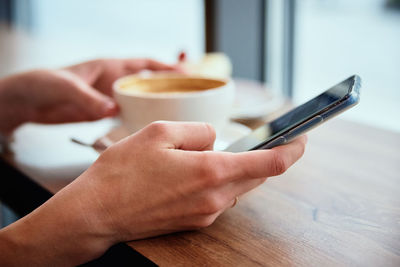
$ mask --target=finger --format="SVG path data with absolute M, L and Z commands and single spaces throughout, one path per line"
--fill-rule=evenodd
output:
M 235 198 L 240 196 L 245 193 L 253 189 L 263 183 L 267 179 L 263 178 L 261 179 L 254 179 L 245 181 L 235 182 L 230 183 L 220 188 L 214 189 L 211 193 L 210 191 L 206 192 L 195 201 L 188 202 L 185 206 L 188 210 L 197 215 L 198 216 L 191 216 L 188 219 L 188 225 L 197 225 L 198 227 L 193 228 L 202 228 L 207 226 L 213 223 L 216 218 L 226 210 L 233 207 L 235 203 Z
M 260 179 L 255 179 L 244 181 L 231 183 L 224 187 L 219 193 L 219 199 L 217 202 L 225 203 L 220 207 L 219 207 L 217 211 L 212 214 L 208 215 L 208 221 L 212 222 L 219 216 L 228 209 L 233 208 L 237 203 L 236 197 L 238 197 L 260 185 L 267 179 L 262 178 Z
M 166 64 L 152 59 L 130 59 L 126 60 L 127 68 L 133 72 L 136 72 L 142 70 L 163 71 L 176 71 L 178 70 L 177 66 L 173 65 Z
M 215 131 L 211 125 L 206 123 L 198 122 L 172 122 L 160 121 L 151 124 L 147 127 L 143 129 L 143 133 L 147 135 L 151 135 L 153 138 L 149 138 L 154 140 L 154 138 L 158 140 L 167 148 L 173 149 L 190 150 L 200 151 L 207 150 L 212 150 L 213 146 L 216 136 Z
M 88 85 L 82 81 L 75 81 L 75 84 L 78 88 L 78 93 L 74 100 L 78 106 L 78 109 L 82 112 L 87 116 L 88 120 L 94 120 L 98 119 L 117 115 L 118 111 L 118 107 L 113 99 L 101 93 Z
M 304 153 L 306 141 L 306 137 L 302 136 L 288 144 L 276 147 L 272 149 L 251 151 L 240 153 L 227 153 L 223 152 L 209 155 L 215 158 L 211 160 L 215 165 L 220 167 L 219 172 L 224 172 L 224 176 L 228 180 L 257 178 L 274 176 L 282 174 L 284 172 L 300 158 Z
M 303 155 L 305 150 L 306 138 L 303 136 L 286 145 L 279 146 L 269 150 L 265 150 L 251 151 L 235 155 L 238 168 L 237 169 L 238 179 L 242 174 L 250 178 L 255 178 L 275 176 L 283 173 Z M 242 165 L 238 163 L 242 161 Z
M 63 69 L 71 72 L 77 75 L 87 83 L 89 84 L 93 84 L 96 80 L 102 71 L 103 69 L 102 63 L 105 61 L 99 60 L 92 60 L 90 61 L 89 61 L 73 65 L 62 68 Z

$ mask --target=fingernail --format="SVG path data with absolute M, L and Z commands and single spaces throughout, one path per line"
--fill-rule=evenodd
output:
M 103 109 L 103 114 L 107 116 L 113 116 L 117 114 L 118 112 L 118 107 L 116 103 L 112 101 L 108 101 L 104 104 Z
M 178 62 L 182 62 L 186 61 L 186 53 L 183 51 L 181 51 L 178 56 Z

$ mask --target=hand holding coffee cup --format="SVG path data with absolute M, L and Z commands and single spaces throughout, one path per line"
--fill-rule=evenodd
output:
M 121 115 L 121 119 L 125 127 L 132 133 L 137 131 L 154 121 L 160 120 L 175 121 L 193 121 L 210 123 L 218 133 L 228 122 L 230 112 L 234 99 L 234 88 L 232 82 L 222 79 L 215 79 L 198 76 L 189 76 L 173 74 L 151 74 L 147 76 L 133 75 L 124 77 L 116 81 L 113 86 L 115 98 L 120 107 Z

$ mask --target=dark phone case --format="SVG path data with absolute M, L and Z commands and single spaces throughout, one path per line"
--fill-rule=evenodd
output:
M 342 100 L 335 104 L 322 111 L 311 118 L 283 134 L 275 138 L 262 146 L 256 147 L 251 150 L 265 149 L 269 149 L 290 142 L 298 136 L 307 132 L 328 120 L 334 117 L 356 105 L 359 101 L 359 93 L 361 85 L 361 81 L 358 75 L 354 75 L 354 83 L 349 94 L 345 96 Z

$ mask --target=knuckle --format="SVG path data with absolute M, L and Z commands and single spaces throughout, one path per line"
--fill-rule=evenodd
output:
M 146 131 L 150 132 L 150 134 L 152 137 L 159 138 L 165 137 L 169 135 L 170 131 L 170 129 L 169 124 L 163 121 L 157 121 L 153 122 L 146 127 Z
M 274 151 L 272 155 L 272 167 L 274 175 L 279 175 L 284 173 L 288 168 L 289 167 L 287 161 L 282 155 L 282 154 L 275 151 Z
M 141 61 L 143 68 L 150 68 L 156 64 L 157 62 L 157 61 L 151 58 L 142 58 Z
M 36 69 L 38 70 L 34 70 L 29 73 L 33 76 L 31 77 L 43 76 L 41 75 L 46 76 L 44 75 L 49 76 L 50 76 L 54 74 L 54 73 L 58 73 L 58 74 L 62 72 L 62 71 L 58 70 L 60 71 L 52 71 L 48 69 Z
M 106 64 L 108 60 L 108 59 L 103 57 L 96 59 L 89 62 L 95 65 L 98 65 L 102 66 L 106 65 Z
M 147 57 L 142 60 L 148 64 L 156 63 L 157 61 L 151 58 Z

